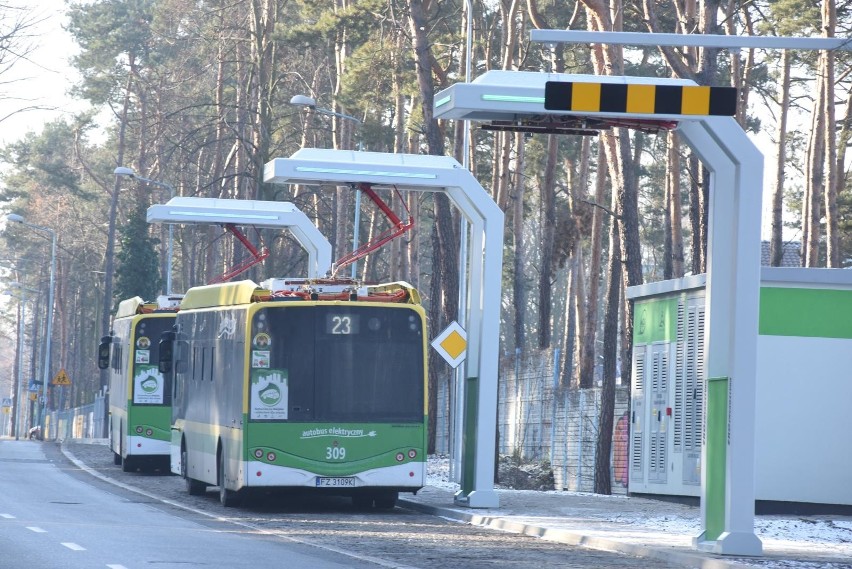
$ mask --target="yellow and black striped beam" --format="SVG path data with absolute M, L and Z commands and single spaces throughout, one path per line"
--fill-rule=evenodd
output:
M 737 89 L 731 87 L 684 86 L 641 84 L 592 83 L 584 82 L 558 82 L 546 81 L 544 104 L 546 110 L 557 111 L 635 114 L 685 115 L 690 116 L 732 116 L 736 115 Z

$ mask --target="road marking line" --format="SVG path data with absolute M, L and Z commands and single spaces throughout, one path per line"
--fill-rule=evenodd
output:
M 63 542 L 60 544 L 72 550 L 77 551 L 84 551 L 87 550 L 83 547 L 75 543 L 71 542 Z
M 283 540 L 310 546 L 340 554 L 363 562 L 372 563 L 388 569 L 421 569 L 415 566 L 401 565 L 392 561 L 388 561 L 370 556 L 356 554 L 340 548 L 319 544 L 309 540 L 288 535 L 281 530 L 268 530 L 256 525 L 224 517 L 218 514 L 191 507 L 184 504 L 163 498 L 157 495 L 132 486 L 104 475 L 89 467 L 78 459 L 72 453 L 68 453 L 62 448 L 61 452 L 77 467 L 98 479 L 126 490 L 162 503 L 212 519 L 252 530 L 262 535 L 271 535 Z
M 0 516 L 1 517 L 5 519 L 15 519 L 15 516 L 14 516 L 10 514 L 2 513 Z
M 119 564 L 109 564 L 108 563 L 107 568 L 112 569 L 128 569 L 124 566 Z
M 38 527 L 31 527 L 29 526 L 26 528 L 36 533 L 48 533 L 46 532 L 48 531 Z

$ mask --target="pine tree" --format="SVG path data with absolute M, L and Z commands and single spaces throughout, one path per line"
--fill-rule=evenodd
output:
M 117 301 L 136 296 L 139 296 L 146 300 L 152 300 L 162 291 L 163 279 L 159 272 L 159 264 L 156 247 L 160 240 L 150 237 L 149 230 L 150 226 L 146 221 L 144 204 L 139 204 L 126 221 L 119 227 L 119 237 L 121 249 L 117 256 L 116 285 L 115 289 Z

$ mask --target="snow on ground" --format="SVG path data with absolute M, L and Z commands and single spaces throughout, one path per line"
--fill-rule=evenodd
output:
M 799 516 L 793 515 L 783 516 L 755 516 L 755 532 L 767 544 L 771 542 L 781 546 L 787 543 L 804 543 L 819 544 L 829 548 L 836 547 L 848 547 L 852 540 L 852 518 L 835 519 L 839 516 Z M 645 526 L 658 527 L 674 534 L 697 535 L 701 530 L 700 518 L 696 511 L 696 516 L 692 517 L 670 515 L 629 519 L 631 514 L 623 513 L 610 521 L 619 523 L 629 523 L 634 522 Z M 443 456 L 430 456 L 427 465 L 427 484 L 432 487 L 456 492 L 460 486 L 451 480 L 449 460 Z M 596 496 L 601 499 L 627 499 L 622 496 Z M 564 491 L 551 491 L 555 493 L 566 493 L 589 496 L 589 494 Z M 537 492 L 531 490 L 504 490 L 514 492 Z

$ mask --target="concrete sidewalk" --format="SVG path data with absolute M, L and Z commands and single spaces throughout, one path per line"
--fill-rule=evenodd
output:
M 398 502 L 400 506 L 447 518 L 515 533 L 520 533 L 571 544 L 580 544 L 595 548 L 704 569 L 755 567 L 774 567 L 794 569 L 852 569 L 852 516 L 758 516 L 755 524 L 764 546 L 764 555 L 760 557 L 729 557 L 700 552 L 692 544 L 692 538 L 700 533 L 700 508 L 643 498 L 557 492 L 499 490 L 500 509 L 471 509 L 454 505 L 452 491 L 427 486 L 415 496 L 403 495 Z M 802 531 L 800 524 L 806 526 L 840 528 L 838 539 L 834 534 L 821 537 L 819 530 L 810 535 Z M 780 537 L 760 535 L 761 524 L 772 529 L 771 533 L 789 526 L 789 535 Z

